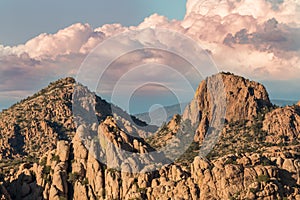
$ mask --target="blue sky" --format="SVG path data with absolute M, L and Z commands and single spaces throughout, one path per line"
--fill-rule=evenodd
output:
M 91 0 L 87 1 L 77 0 L 0 0 L 0 108 L 6 108 L 18 101 L 33 94 L 47 85 L 50 81 L 69 76 L 75 77 L 83 61 L 95 47 L 113 36 L 125 31 L 146 29 L 155 27 L 170 30 L 193 39 L 194 44 L 198 44 L 209 54 L 220 71 L 228 71 L 265 84 L 272 99 L 285 99 L 296 100 L 300 99 L 300 76 L 300 42 L 299 38 L 300 30 L 300 6 L 298 1 L 288 0 L 256 0 L 254 5 L 250 0 L 118 0 Z M 130 41 L 134 44 L 142 44 L 149 39 L 152 43 L 165 42 L 166 46 L 174 45 L 175 49 L 188 48 L 177 40 L 171 40 L 169 36 L 159 40 L 156 35 L 149 34 L 140 38 L 136 38 Z M 169 95 L 159 95 L 156 99 L 166 105 L 175 103 Z M 126 67 L 122 63 L 117 70 L 119 74 L 126 73 Z M 162 56 L 167 64 L 174 61 L 170 56 Z M 179 92 L 180 83 L 169 81 L 169 85 L 175 85 Z M 166 74 L 159 74 L 157 76 L 165 80 Z M 140 107 L 137 111 L 145 112 L 147 108 Z M 159 94 L 159 88 L 153 90 L 153 94 Z M 134 61 L 128 58 L 125 64 L 129 64 Z M 193 84 L 198 85 L 201 80 L 196 79 Z M 109 24 L 103 28 L 95 29 L 105 24 Z M 121 26 L 111 25 L 119 22 Z M 190 48 L 185 50 L 190 53 Z
M 186 0 L 100 0 L 91 0 L 87 1 L 77 0 L 53 0 L 49 1 L 41 0 L 0 0 L 0 23 L 1 27 L 0 36 L 0 44 L 7 45 L 15 45 L 24 43 L 28 40 L 42 33 L 54 33 L 58 30 L 75 23 L 88 23 L 94 28 L 104 25 L 102 24 L 120 23 L 125 26 L 137 25 L 147 17 L 154 13 L 166 16 L 170 19 L 182 19 L 185 14 L 185 10 Z

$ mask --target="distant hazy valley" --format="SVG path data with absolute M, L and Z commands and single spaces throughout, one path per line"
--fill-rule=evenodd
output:
M 174 115 L 179 114 L 181 115 L 188 104 L 189 103 L 180 103 L 182 104 L 177 104 L 168 106 L 164 106 L 160 108 L 155 109 L 148 112 L 137 114 L 135 114 L 136 117 L 141 120 L 149 124 L 157 125 L 161 125 L 164 122 L 169 122 L 172 118 Z M 287 106 L 291 106 L 297 103 L 297 101 L 288 100 L 276 99 L 271 99 L 271 102 L 275 105 L 282 107 Z

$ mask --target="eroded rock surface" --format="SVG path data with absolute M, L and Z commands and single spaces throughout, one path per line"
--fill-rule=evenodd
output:
M 1 114 L 1 119 L 10 120 L 10 123 L 1 121 L 1 137 L 0 199 L 48 199 L 52 200 L 75 199 L 81 200 L 88 199 L 202 199 L 300 199 L 300 145 L 299 140 L 300 124 L 299 105 L 277 108 L 271 104 L 264 86 L 232 74 L 222 73 L 207 79 L 200 84 L 194 99 L 189 105 L 183 116 L 177 115 L 150 137 L 143 139 L 149 134 L 146 129 L 139 128 L 144 122 L 134 123 L 125 112 L 118 115 L 109 114 L 110 106 L 104 101 L 83 98 L 81 104 L 83 113 L 91 107 L 83 103 L 90 100 L 95 103 L 96 121 L 90 124 L 84 122 L 75 127 L 68 104 L 70 97 L 69 89 L 73 88 L 71 79 L 62 80 L 56 83 L 62 83 L 60 87 L 50 86 L 59 94 L 57 109 L 55 104 L 30 107 L 29 111 L 19 111 L 23 106 L 40 103 L 39 98 L 51 98 L 48 89 L 44 93 L 28 99 Z M 187 146 L 187 150 L 180 157 L 169 162 L 165 162 L 169 157 L 162 152 L 159 160 L 151 152 L 161 151 L 167 144 L 176 149 L 182 142 L 178 134 L 186 123 L 197 124 L 195 135 Z M 205 157 L 201 157 L 199 152 L 207 135 L 208 128 L 213 122 L 215 112 L 225 115 L 224 122 L 216 143 Z M 224 92 L 227 113 L 213 105 L 224 101 L 212 92 Z M 25 122 L 19 121 L 24 116 L 38 118 L 37 112 L 45 113 L 45 120 Z M 33 149 L 31 141 L 42 146 L 46 143 L 45 147 Z M 61 129 L 54 129 L 53 122 L 62 124 Z M 88 89 L 83 87 L 80 92 L 89 94 Z M 37 160 L 21 153 L 38 156 Z M 47 115 L 45 108 L 53 106 Z M 224 90 L 220 91 L 220 83 Z M 42 110 L 34 111 L 37 107 Z

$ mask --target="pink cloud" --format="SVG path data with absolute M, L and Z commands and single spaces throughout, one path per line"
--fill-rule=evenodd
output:
M 253 0 L 187 0 L 187 13 L 183 21 L 170 21 L 166 17 L 155 14 L 146 18 L 139 26 L 125 27 L 119 24 L 110 24 L 94 29 L 88 24 L 74 24 L 53 34 L 42 34 L 23 44 L 13 47 L 0 45 L 0 58 L 1 70 L 0 79 L 4 80 L 10 76 L 16 82 L 2 82 L 2 89 L 18 91 L 22 90 L 29 90 L 21 86 L 28 84 L 26 80 L 36 77 L 30 84 L 34 85 L 33 81 L 47 80 L 51 77 L 59 77 L 69 75 L 75 76 L 80 65 L 90 51 L 107 39 L 123 32 L 139 30 L 146 28 L 162 28 L 175 31 L 188 36 L 192 38 L 208 51 L 221 70 L 230 71 L 249 77 L 260 79 L 282 79 L 299 78 L 300 58 L 299 30 L 300 26 L 300 0 L 285 0 L 275 9 L 269 1 L 263 0 L 251 1 Z M 171 45 L 175 48 L 183 48 L 184 44 L 174 41 L 169 41 L 168 36 L 157 41 L 157 37 L 149 32 L 142 38 L 130 38 L 140 45 L 147 44 L 149 41 Z M 278 22 L 278 27 L 272 27 L 268 21 L 273 18 Z M 121 74 L 128 68 L 120 66 L 117 74 Z M 112 51 L 119 51 L 112 46 L 106 53 L 108 54 Z M 146 59 L 142 55 L 131 59 Z M 168 63 L 172 63 L 172 57 L 165 56 L 165 59 L 170 59 Z M 284 39 L 280 43 L 280 37 Z M 24 73 L 16 73 L 24 70 Z M 123 43 L 128 42 L 124 39 Z

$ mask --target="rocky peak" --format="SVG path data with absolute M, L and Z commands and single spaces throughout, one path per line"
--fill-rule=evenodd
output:
M 71 141 L 75 134 L 77 126 L 81 125 L 75 117 L 77 113 L 74 113 L 74 105 L 79 106 L 79 112 L 84 117 L 88 116 L 92 114 L 93 123 L 98 123 L 104 120 L 109 116 L 114 116 L 119 126 L 133 135 L 147 135 L 149 131 L 157 130 L 157 126 L 146 126 L 147 124 L 135 118 L 116 106 L 112 105 L 93 93 L 86 87 L 76 82 L 74 78 L 68 77 L 51 83 L 45 88 L 0 113 L 0 158 L 14 158 L 24 156 L 39 157 L 49 150 L 55 148 L 57 140 L 66 140 Z M 74 104 L 75 99 L 81 102 Z M 92 113 L 86 110 L 92 110 Z
M 272 105 L 270 101 L 269 96 L 265 88 L 262 84 L 255 82 L 233 74 L 227 73 L 221 73 L 224 85 L 224 89 L 226 93 L 227 102 L 226 111 L 226 117 L 227 121 L 235 121 L 243 119 L 252 119 L 255 117 L 267 107 L 271 107 Z
M 230 73 L 221 73 L 220 75 L 222 78 L 224 90 L 224 98 L 226 98 L 226 119 L 228 122 L 233 121 L 231 122 L 242 120 L 250 120 L 254 117 L 258 115 L 264 108 L 272 106 L 270 101 L 269 96 L 264 86 L 261 84 Z M 209 102 L 204 102 L 209 100 L 209 92 L 211 92 L 207 90 L 207 80 L 202 81 L 196 93 L 195 97 L 198 101 L 200 110 L 207 110 L 206 105 L 209 105 Z
M 192 101 L 187 107 L 183 115 L 183 120 L 190 119 L 194 124 L 199 121 L 199 125 L 195 139 L 197 141 L 202 141 L 212 121 L 216 117 L 220 118 L 220 120 L 225 117 L 225 123 L 232 123 L 238 121 L 252 121 L 262 112 L 266 109 L 272 107 L 268 94 L 264 86 L 261 84 L 230 73 L 224 73 L 224 72 L 208 78 L 202 81 L 199 86 Z
M 112 105 L 97 97 L 94 101 L 99 124 L 82 124 L 78 128 L 74 127 L 70 105 L 75 81 L 71 78 L 63 79 L 51 84 L 43 91 L 0 114 L 0 151 L 4 157 L 10 152 L 15 152 L 23 159 L 0 160 L 0 199 L 84 199 L 206 199 L 300 199 L 300 173 L 299 150 L 300 114 L 298 106 L 288 106 L 284 108 L 273 108 L 264 87 L 260 84 L 229 73 L 222 73 L 205 79 L 199 86 L 193 100 L 187 108 L 183 116 L 175 115 L 171 121 L 160 128 L 156 135 L 145 140 L 136 136 L 147 135 L 144 131 L 135 126 L 124 111 L 119 110 L 119 115 L 111 114 Z M 176 141 L 169 139 L 176 135 L 183 122 L 188 119 L 192 122 L 200 121 L 195 140 L 202 140 L 217 108 L 213 105 L 223 98 L 216 98 L 214 93 L 222 92 L 225 97 L 226 121 L 220 141 L 206 159 L 198 156 L 200 144 L 194 141 L 181 159 L 189 162 L 160 163 L 152 164 L 152 158 L 149 153 L 169 142 Z M 21 153 L 38 152 L 34 154 L 41 160 L 28 160 Z M 72 133 L 70 140 L 62 138 L 63 133 Z M 82 86 L 79 91 L 85 94 L 90 93 L 87 88 Z M 29 148 L 35 144 L 41 144 L 38 150 Z M 118 150 L 125 150 L 131 154 L 124 153 Z M 121 166 L 121 172 L 114 166 Z M 216 90 L 221 87 L 225 90 Z M 137 171 L 142 173 L 130 173 Z
M 0 158 L 13 158 L 23 156 L 27 156 L 36 157 L 55 147 L 57 140 L 71 138 L 75 130 L 75 126 L 72 120 L 72 98 L 73 88 L 75 81 L 73 78 L 64 78 L 52 83 L 47 87 L 7 109 L 0 113 L 0 131 L 1 135 L 0 142 Z
M 224 94 L 224 98 L 226 98 L 226 121 L 236 121 L 244 119 L 250 120 L 254 117 L 266 107 L 271 107 L 272 105 L 265 87 L 261 84 L 230 73 L 221 73 L 211 77 L 201 82 L 195 94 L 193 103 L 196 103 L 199 110 L 202 114 L 203 119 L 203 114 L 208 116 L 211 111 L 210 107 L 213 103 L 211 97 L 211 92 L 208 86 L 208 80 L 212 79 L 216 79 L 220 78 L 223 89 Z M 197 113 L 197 111 L 192 109 L 197 107 L 190 104 L 189 107 L 191 110 L 188 109 L 185 111 L 184 118 L 188 117 L 189 113 Z
M 67 85 L 74 84 L 76 83 L 75 79 L 72 77 L 66 77 L 50 83 L 48 87 L 45 89 L 51 90 L 53 88 L 58 87 L 62 87 Z

